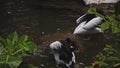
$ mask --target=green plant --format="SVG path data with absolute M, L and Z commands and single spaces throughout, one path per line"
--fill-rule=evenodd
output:
M 119 21 L 120 19 L 116 16 L 114 15 L 116 14 L 108 15 L 105 16 L 101 14 L 96 11 L 96 8 L 93 7 L 89 9 L 88 12 L 90 14 L 95 14 L 97 16 L 101 16 L 99 17 L 103 18 L 104 22 L 105 21 L 102 25 L 101 23 L 101 28 L 104 30 L 111 29 L 112 33 L 120 33 L 120 21 Z M 119 20 L 117 20 L 118 18 Z M 119 16 L 119 15 L 118 14 L 118 16 Z
M 96 56 L 97 60 L 96 58 L 96 63 L 98 64 L 97 68 L 107 68 L 115 67 L 120 65 L 120 55 L 118 50 L 113 47 L 111 46 L 113 45 L 106 45 L 106 47 L 101 51 L 103 52 L 99 52 Z M 95 66 L 91 65 L 92 66 L 88 66 L 85 68 L 96 68 Z
M 103 49 L 104 50 L 97 55 L 98 60 L 97 58 L 98 61 L 106 64 L 108 66 L 106 67 L 110 67 L 109 68 L 114 66 L 116 64 L 120 62 L 120 55 L 118 50 L 113 47 L 111 46 L 113 45 L 106 45 L 107 46 Z M 99 64 L 101 64 L 100 62 Z M 102 66 L 104 65 L 100 65 Z M 103 58 L 102 59 L 102 57 L 103 57 Z M 103 67 L 101 67 L 101 68 L 102 68 Z
M 31 55 L 36 51 L 36 47 L 34 43 L 29 40 L 27 35 L 23 35 L 19 36 L 16 32 L 14 32 L 12 33 L 5 38 L 1 37 L 0 38 L 0 68 L 17 68 L 20 64 L 22 61 L 22 57 L 26 56 Z
M 116 16 L 114 15 L 108 15 L 106 16 L 107 20 L 106 22 L 105 20 L 105 24 L 104 22 L 101 27 L 103 28 L 101 29 L 105 29 L 103 30 L 110 28 L 113 34 L 114 33 L 120 33 L 120 26 L 119 28 L 120 24 L 118 20 L 116 20 Z
M 97 64 L 100 64 L 96 67 L 91 65 L 92 66 L 88 66 L 85 68 L 108 68 L 120 66 L 120 52 L 119 54 L 120 50 L 120 37 L 119 39 L 120 35 L 120 20 L 119 15 L 115 16 L 114 14 L 110 15 L 108 15 L 104 16 L 98 13 L 97 13 L 95 8 L 89 8 L 91 9 L 87 12 L 94 14 L 96 14 L 98 16 L 102 17 L 105 21 L 101 26 L 101 27 L 104 31 L 107 30 L 108 30 L 108 33 L 106 33 L 111 35 L 107 37 L 111 37 L 114 38 L 114 43 L 108 42 L 103 50 L 96 55 L 96 57 L 97 61 L 96 59 Z M 110 39 L 110 41 L 113 41 L 113 39 Z

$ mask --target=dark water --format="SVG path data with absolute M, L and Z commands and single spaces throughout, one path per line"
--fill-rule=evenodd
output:
M 4 16 L 4 17 L 1 22 L 0 29 L 0 35 L 5 36 L 11 33 L 12 32 L 16 31 L 17 32 L 20 34 L 25 34 L 29 35 L 29 36 L 34 42 L 39 43 L 40 43 L 40 37 L 46 35 L 48 35 L 60 32 L 61 33 L 72 33 L 74 28 L 76 27 L 76 18 L 79 16 L 77 12 L 69 11 L 71 10 L 61 9 L 45 8 L 40 8 L 38 9 L 34 9 L 35 10 L 33 11 L 32 11 L 33 9 L 30 9 L 31 11 L 27 11 L 29 12 L 28 14 L 18 15 L 13 15 L 9 16 L 11 15 L 6 16 L 8 15 Z
M 78 13 L 68 10 L 61 9 L 45 8 L 41 8 L 37 9 L 28 9 L 30 10 L 26 12 L 22 12 L 23 14 L 15 12 L 13 12 L 13 14 L 4 13 L 2 18 L 2 15 L 1 18 L 1 23 L 0 28 L 3 28 L 1 29 L 0 30 L 0 34 L 5 35 L 3 34 L 7 34 L 14 31 L 18 31 L 20 33 L 25 33 L 29 34 L 31 33 L 37 35 L 49 34 L 57 32 L 66 32 L 70 31 L 69 32 L 73 30 L 74 27 L 75 29 L 76 21 L 75 23 L 76 18 L 80 15 L 77 15 Z

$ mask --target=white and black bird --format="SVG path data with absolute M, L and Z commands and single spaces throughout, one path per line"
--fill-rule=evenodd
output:
M 50 47 L 53 51 L 54 58 L 58 67 L 59 65 L 63 64 L 64 65 L 68 68 L 70 68 L 74 65 L 75 61 L 75 56 L 74 52 L 75 48 L 74 49 L 75 44 L 70 40 L 72 39 L 67 38 L 66 40 L 56 41 L 50 44 Z
M 83 15 L 76 20 L 77 24 L 79 24 L 75 29 L 73 33 L 74 34 L 88 34 L 99 33 L 103 33 L 103 32 L 100 27 L 100 24 L 102 24 L 104 20 L 100 17 L 95 15 L 96 14 L 89 14 L 87 13 Z

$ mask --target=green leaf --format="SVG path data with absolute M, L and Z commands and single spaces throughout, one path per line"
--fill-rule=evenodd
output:
M 8 55 L 2 55 L 2 56 L 0 56 L 0 64 L 8 64 L 10 66 L 10 68 L 17 68 L 20 64 L 22 62 L 22 59 L 14 56 L 9 56 L 9 57 L 7 57 Z M 6 58 L 7 57 L 7 58 Z M 7 61 L 7 62 L 6 62 Z
M 89 8 L 89 9 L 87 13 L 92 14 L 96 14 L 96 8 L 93 7 Z
M 101 29 L 104 30 L 105 30 L 109 28 L 109 24 L 110 23 L 106 22 L 102 24 L 101 25 Z
M 119 33 L 120 32 L 120 28 L 113 26 L 112 27 L 112 33 Z
M 36 47 L 34 43 L 32 42 L 27 42 L 27 48 L 29 48 L 29 52 L 32 53 L 34 53 L 36 51 Z
M 101 52 L 95 57 L 97 57 L 99 61 L 105 61 L 105 57 Z
M 3 46 L 3 45 L 0 40 L 0 55 L 2 55 L 5 49 Z
M 9 64 L 11 68 L 17 68 L 20 64 L 22 61 L 22 59 L 17 57 L 11 56 L 10 57 L 9 61 L 8 59 L 8 64 Z
M 4 50 L 3 47 L 0 47 L 0 56 L 2 54 Z
M 22 35 L 22 37 L 21 35 L 19 39 L 20 41 L 21 42 L 26 42 L 28 40 L 28 36 L 26 35 Z
M 12 43 L 13 47 L 16 43 L 17 41 L 18 43 L 18 34 L 15 32 L 11 33 L 9 36 L 8 34 L 8 39 L 10 39 Z
M 13 48 L 14 48 L 11 40 L 7 38 L 6 41 L 6 49 L 7 49 L 9 54 L 11 54 L 13 50 Z
M 111 62 L 115 62 L 113 63 L 117 62 L 120 62 L 120 58 L 118 57 L 110 56 L 106 58 L 106 61 Z

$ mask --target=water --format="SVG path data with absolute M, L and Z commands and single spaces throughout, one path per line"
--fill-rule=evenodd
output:
M 77 15 L 75 14 L 78 14 L 69 10 L 63 10 L 55 9 L 45 8 L 41 8 L 39 9 L 35 9 L 34 11 L 32 10 L 27 12 L 29 13 L 21 15 L 19 14 L 21 13 L 14 13 L 14 15 L 8 15 L 4 17 L 2 23 L 6 25 L 4 25 L 1 27 L 5 29 L 1 30 L 1 33 L 4 33 L 8 31 L 8 32 L 11 31 L 9 32 L 14 31 L 19 31 L 17 32 L 23 31 L 28 34 L 30 32 L 31 34 L 31 32 L 39 35 L 48 34 L 54 33 L 57 32 L 63 32 L 72 31 L 73 27 L 74 29 L 76 24 L 75 22 Z M 6 26 L 9 25 L 9 26 L 7 29 Z M 28 30 L 23 30 L 26 29 Z M 19 15 L 16 15 L 17 14 Z
M 74 10 L 65 9 L 61 9 L 46 7 L 42 7 L 38 5 L 34 5 L 36 4 L 36 2 L 32 4 L 32 1 L 30 1 L 30 4 L 27 0 L 26 2 L 22 1 L 21 3 L 21 0 L 19 5 L 15 4 L 12 2 L 9 3 L 9 6 L 7 2 L 3 1 L 4 2 L 0 1 L 3 3 L 0 11 L 0 34 L 1 36 L 5 36 L 12 32 L 16 31 L 20 34 L 25 34 L 29 35 L 30 39 L 34 41 L 38 46 L 39 50 L 38 55 L 33 56 L 29 57 L 26 57 L 24 60 L 25 63 L 29 63 L 42 67 L 40 66 L 44 66 L 41 68 L 48 68 L 52 67 L 52 68 L 56 65 L 55 64 L 53 57 L 50 53 L 48 46 L 50 42 L 46 42 L 46 40 L 43 41 L 45 42 L 41 42 L 41 37 L 42 37 L 48 40 L 49 38 L 51 41 L 56 40 L 59 38 L 66 37 L 73 34 L 66 34 L 68 33 L 72 33 L 77 24 L 76 23 L 76 19 L 80 16 L 80 12 L 72 11 Z M 102 44 L 98 44 L 102 42 L 104 41 L 101 41 L 101 37 L 99 36 L 97 41 L 95 37 L 93 39 L 89 40 L 85 40 L 83 39 L 87 36 L 80 36 L 83 37 L 82 39 L 78 40 L 81 46 L 82 45 L 83 45 L 83 49 L 85 48 L 85 50 L 83 53 L 86 55 L 87 54 L 88 56 L 94 53 L 96 53 L 97 50 L 95 50 L 96 48 L 100 49 L 101 45 Z M 76 60 L 80 61 L 79 56 L 81 56 L 81 53 L 78 54 L 78 59 Z M 86 48 L 90 48 L 90 53 L 88 49 L 86 49 Z M 57 33 L 60 33 L 57 35 L 53 35 Z M 87 59 L 82 56 L 85 60 L 87 62 L 86 60 Z M 96 46 L 99 45 L 100 45 L 100 47 Z M 95 45 L 96 47 L 92 46 Z M 48 36 L 50 37 L 45 37 Z M 93 42 L 95 41 L 96 43 Z M 97 43 L 98 41 L 99 43 Z

